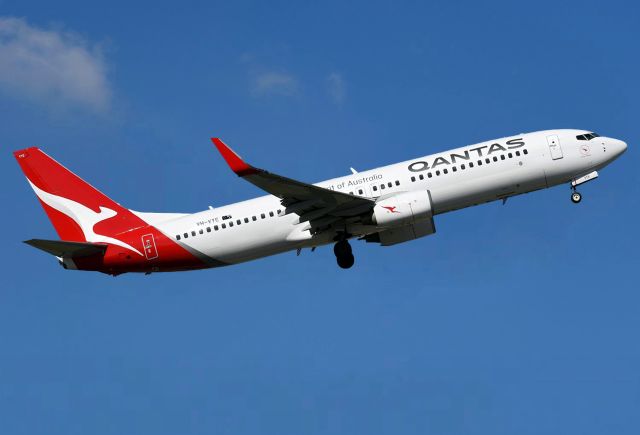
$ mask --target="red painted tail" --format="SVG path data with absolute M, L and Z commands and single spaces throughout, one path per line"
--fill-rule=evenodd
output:
M 109 243 L 122 246 L 124 242 L 116 239 L 117 235 L 146 225 L 141 219 L 96 189 L 60 164 L 36 147 L 13 152 L 15 157 L 61 239 L 67 241 Z
M 37 148 L 30 148 L 13 153 L 60 237 L 64 242 L 36 239 L 28 241 L 29 244 L 61 258 L 62 264 L 66 267 L 83 270 L 95 270 L 115 275 L 127 272 L 144 272 L 190 270 L 224 264 L 181 244 L 166 235 L 155 226 L 149 225 L 135 213 L 123 207 L 87 183 Z

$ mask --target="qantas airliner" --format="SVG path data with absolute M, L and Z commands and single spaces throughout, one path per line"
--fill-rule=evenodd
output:
M 13 153 L 61 240 L 32 239 L 24 242 L 57 257 L 65 269 L 98 271 L 115 276 L 127 272 L 155 272 L 192 270 L 230 265 L 284 252 L 333 244 L 338 266 L 346 269 L 353 266 L 354 258 L 349 240 L 356 239 L 388 246 L 435 234 L 434 216 L 460 209 L 566 183 L 571 187 L 571 200 L 578 204 L 582 198 L 576 187 L 598 177 L 598 171 L 620 156 L 627 148 L 626 142 L 587 131 L 566 129 L 541 131 L 497 139 L 362 172 L 352 169 L 349 175 L 314 184 L 293 180 L 250 165 L 217 137 L 211 140 L 235 174 L 265 191 L 269 195 L 192 214 L 138 212 L 126 208 L 103 194 L 37 148 L 29 148 Z

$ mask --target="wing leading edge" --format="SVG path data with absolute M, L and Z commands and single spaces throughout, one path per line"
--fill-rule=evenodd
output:
M 369 199 L 313 185 L 268 172 L 248 164 L 219 138 L 212 138 L 213 143 L 234 173 L 268 193 L 280 198 L 286 213 L 297 213 L 300 217 L 300 221 L 331 223 L 343 218 L 359 215 L 374 208 L 375 202 Z

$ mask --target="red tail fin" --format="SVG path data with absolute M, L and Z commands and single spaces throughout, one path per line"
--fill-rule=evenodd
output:
M 111 243 L 122 246 L 123 242 L 112 238 L 123 232 L 146 225 L 141 219 L 96 189 L 37 148 L 33 147 L 14 152 L 15 157 L 39 199 L 44 209 L 61 239 L 68 241 L 79 241 Z

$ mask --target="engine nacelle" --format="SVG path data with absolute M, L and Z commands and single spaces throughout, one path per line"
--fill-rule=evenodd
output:
M 429 191 L 415 191 L 411 192 L 400 193 L 384 199 L 378 200 L 373 210 L 371 218 L 373 224 L 383 228 L 391 228 L 410 225 L 431 219 L 433 215 L 431 203 L 431 199 Z

